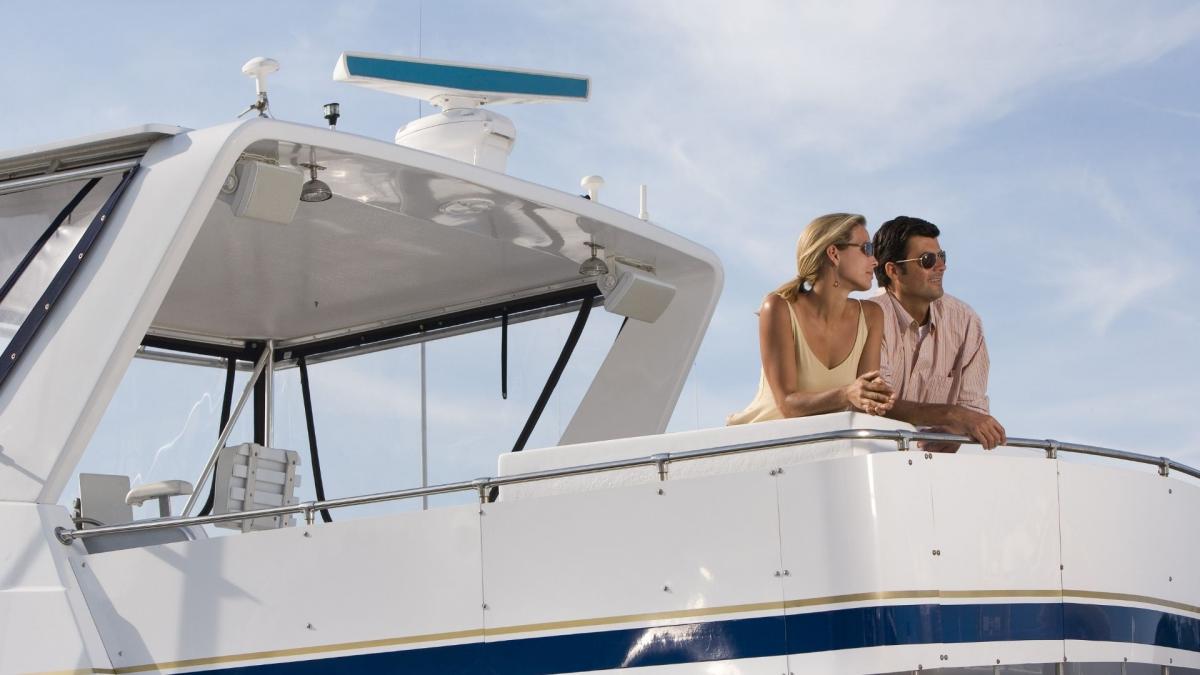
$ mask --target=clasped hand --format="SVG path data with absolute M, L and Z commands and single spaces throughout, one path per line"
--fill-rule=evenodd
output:
M 893 406 L 897 396 L 892 388 L 881 376 L 879 371 L 875 370 L 862 374 L 853 382 L 846 387 L 846 398 L 852 408 L 874 415 L 885 415 Z

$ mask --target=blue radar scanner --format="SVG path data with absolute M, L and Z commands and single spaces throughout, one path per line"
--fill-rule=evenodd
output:
M 591 82 L 587 76 L 492 67 L 487 66 L 353 52 L 345 52 L 339 57 L 333 79 L 390 93 L 437 103 L 442 98 L 477 100 L 479 104 L 587 101 Z

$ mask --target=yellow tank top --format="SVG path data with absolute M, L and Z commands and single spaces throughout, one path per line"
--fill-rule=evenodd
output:
M 826 367 L 811 350 L 804 338 L 791 302 L 786 303 L 790 314 L 797 364 L 797 391 L 814 392 L 825 391 L 850 384 L 856 379 L 859 361 L 866 341 L 867 327 L 861 301 L 859 301 L 860 313 L 855 341 L 851 352 L 842 362 L 831 369 Z M 756 396 L 745 409 L 728 417 L 726 425 L 732 425 L 782 419 L 783 415 L 777 406 L 771 389 L 765 377 L 765 372 L 760 371 L 760 381 Z

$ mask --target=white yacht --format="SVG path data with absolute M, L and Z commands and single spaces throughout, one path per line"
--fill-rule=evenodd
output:
M 334 79 L 428 101 L 440 110 L 401 128 L 394 142 L 338 132 L 336 105 L 327 109 L 330 129 L 269 118 L 269 58 L 246 63 L 259 92 L 244 119 L 201 130 L 152 125 L 0 154 L 0 673 L 588 673 L 623 670 L 650 675 L 942 672 L 949 673 L 1200 673 L 1200 472 L 1165 458 L 1041 439 L 1010 439 L 1008 453 L 943 455 L 921 452 L 920 440 L 956 438 L 854 413 L 664 434 L 722 289 L 722 268 L 715 253 L 647 220 L 602 204 L 598 176 L 583 180 L 588 199 L 505 174 L 516 128 L 485 104 L 587 100 L 588 78 L 346 52 L 337 62 Z M 494 437 L 492 475 L 448 483 L 391 485 L 367 495 L 325 489 L 319 466 L 354 459 L 317 451 L 319 384 L 307 376 L 311 366 L 546 321 L 573 314 L 572 326 L 518 438 Z M 99 438 L 117 392 L 148 402 L 160 394 L 129 381 L 136 358 L 224 379 L 221 422 L 190 460 L 197 472 L 166 479 L 79 470 L 86 454 L 128 451 L 120 434 Z M 624 321 L 555 446 L 524 448 L 588 322 L 601 311 Z M 308 443 L 279 444 L 279 378 L 298 376 Z M 301 479 L 316 498 L 298 498 Z

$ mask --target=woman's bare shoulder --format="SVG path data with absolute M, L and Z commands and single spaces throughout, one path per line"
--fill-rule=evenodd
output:
M 761 307 L 761 312 L 772 314 L 782 312 L 786 312 L 788 301 L 777 293 L 773 292 L 766 295 L 763 300 Z
M 790 326 L 791 319 L 787 300 L 776 293 L 770 293 L 765 297 L 759 310 L 760 326 L 770 327 L 774 330 L 781 330 L 783 326 Z

